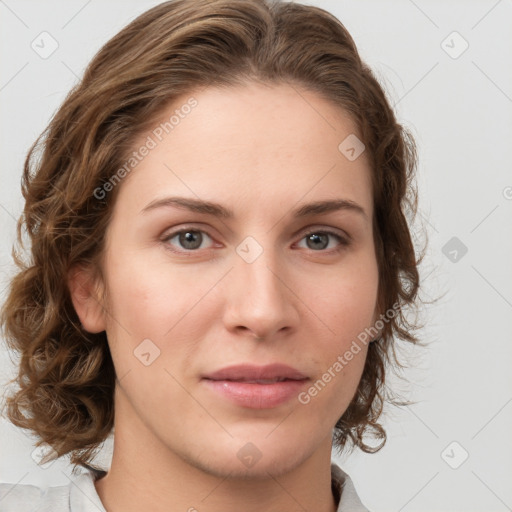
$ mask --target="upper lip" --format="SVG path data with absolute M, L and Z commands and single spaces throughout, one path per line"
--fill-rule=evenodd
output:
M 242 364 L 230 366 L 207 374 L 203 378 L 211 380 L 225 380 L 238 381 L 280 379 L 303 380 L 308 377 L 296 369 L 288 365 L 276 363 L 263 366 L 257 366 L 249 364 Z

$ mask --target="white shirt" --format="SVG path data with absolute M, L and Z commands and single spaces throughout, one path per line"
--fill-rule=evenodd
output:
M 49 487 L 42 489 L 33 485 L 0 483 L 0 512 L 107 512 L 102 503 L 97 493 L 94 482 L 101 474 L 86 470 L 67 485 Z M 336 512 L 369 512 L 360 501 L 350 477 L 333 462 L 331 468 L 333 493 L 339 504 Z

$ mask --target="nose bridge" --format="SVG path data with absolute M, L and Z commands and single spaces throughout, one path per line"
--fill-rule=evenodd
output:
M 265 246 L 252 237 L 247 237 L 236 249 L 237 255 L 231 279 L 236 285 L 230 294 L 229 310 L 231 314 L 229 320 L 233 327 L 245 327 L 261 337 L 267 336 L 286 326 L 291 326 L 295 320 L 295 309 L 293 303 L 293 295 L 288 288 L 283 269 L 284 267 L 274 247 Z M 270 240 L 270 236 L 265 240 Z
M 269 302 L 273 302 L 274 307 L 282 303 L 285 299 L 282 288 L 283 286 L 282 278 L 279 279 L 279 269 L 281 266 L 277 260 L 275 249 L 271 247 L 261 248 L 261 252 L 255 253 L 256 247 L 250 247 L 251 258 L 247 259 L 241 258 L 242 261 L 238 261 L 236 265 L 241 275 L 241 282 L 245 283 L 246 290 L 246 296 L 250 298 L 256 308 L 260 308 L 265 309 Z

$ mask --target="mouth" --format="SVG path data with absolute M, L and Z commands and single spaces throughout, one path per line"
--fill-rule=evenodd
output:
M 287 365 L 279 364 L 274 364 L 261 367 L 245 364 L 228 367 L 205 375 L 202 379 L 206 386 L 218 396 L 242 407 L 254 409 L 267 409 L 279 406 L 298 396 L 299 391 L 310 379 L 300 371 Z
M 281 382 L 291 380 L 299 380 L 297 379 L 290 379 L 282 377 L 277 377 L 279 378 L 269 379 L 243 379 L 245 378 L 239 379 L 219 379 L 229 382 L 243 382 L 253 384 L 272 384 L 277 382 Z M 220 380 L 218 379 L 209 379 L 212 380 Z
M 204 376 L 205 379 L 217 381 L 230 381 L 243 382 L 262 383 L 264 384 L 289 380 L 304 380 L 308 377 L 298 370 L 290 366 L 283 364 L 277 363 L 264 366 L 258 366 L 247 364 L 243 364 L 231 366 L 215 371 Z

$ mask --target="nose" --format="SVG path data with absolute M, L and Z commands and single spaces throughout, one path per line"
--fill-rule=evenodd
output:
M 285 270 L 283 262 L 278 263 L 271 250 L 266 250 L 254 261 L 249 263 L 237 256 L 234 267 L 227 277 L 227 290 L 224 317 L 224 323 L 227 330 L 238 335 L 249 334 L 261 340 L 269 340 L 279 335 L 296 330 L 299 321 L 298 300 L 293 284 L 290 272 Z

